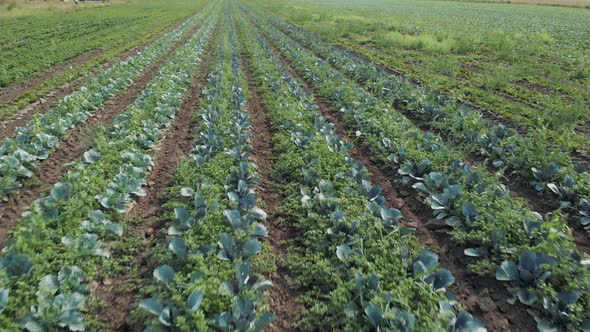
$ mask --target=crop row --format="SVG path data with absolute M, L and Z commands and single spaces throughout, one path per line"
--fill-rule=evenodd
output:
M 414 189 L 432 210 L 435 219 L 452 227 L 451 235 L 455 243 L 469 247 L 464 252 L 469 256 L 479 257 L 469 267 L 475 272 L 487 275 L 495 275 L 499 281 L 507 282 L 515 297 L 521 302 L 534 308 L 539 329 L 555 328 L 562 329 L 587 329 L 590 319 L 586 309 L 590 299 L 590 273 L 587 261 L 576 251 L 565 217 L 557 213 L 543 217 L 529 209 L 523 201 L 514 198 L 509 191 L 495 178 L 488 175 L 487 171 L 473 168 L 464 162 L 461 154 L 444 144 L 439 137 L 429 132 L 422 132 L 400 113 L 389 108 L 389 104 L 373 97 L 352 81 L 271 25 L 262 16 L 250 16 L 250 22 L 259 27 L 281 52 L 306 79 L 313 83 L 319 95 L 334 107 L 340 109 L 345 123 L 357 132 L 360 140 L 370 151 L 373 157 L 398 172 L 404 184 Z
M 115 118 L 113 128 L 100 130 L 95 139 L 95 147 L 85 152 L 82 160 L 76 162 L 71 170 L 51 190 L 48 196 L 36 200 L 15 229 L 0 258 L 1 307 L 0 326 L 5 330 L 16 330 L 19 326 L 29 331 L 40 331 L 60 329 L 75 331 L 84 330 L 86 325 L 83 313 L 87 301 L 96 304 L 96 300 L 90 293 L 87 281 L 105 276 L 104 270 L 114 274 L 132 259 L 125 251 L 137 244 L 132 242 L 132 237 L 121 236 L 130 230 L 122 221 L 136 198 L 146 194 L 143 188 L 147 176 L 153 166 L 151 156 L 154 152 L 154 148 L 164 135 L 163 129 L 170 126 L 183 100 L 184 94 L 212 32 L 215 19 L 209 19 L 176 53 L 161 69 L 157 76 L 148 84 L 142 95 L 121 114 Z M 118 254 L 109 259 L 111 252 L 110 248 L 118 249 Z
M 590 175 L 586 166 L 572 160 L 567 147 L 550 145 L 550 132 L 544 128 L 530 131 L 525 137 L 504 125 L 496 125 L 484 119 L 480 111 L 465 106 L 433 90 L 414 84 L 406 78 L 389 75 L 384 68 L 356 56 L 345 50 L 328 43 L 306 31 L 279 19 L 269 16 L 269 21 L 301 44 L 319 54 L 347 77 L 358 82 L 373 95 L 399 110 L 409 113 L 467 151 L 491 160 L 490 166 L 510 175 L 519 177 L 549 199 L 555 208 L 561 208 L 567 211 L 577 208 L 581 226 L 590 226 Z
M 0 149 L 0 195 L 4 196 L 20 188 L 24 179 L 32 177 L 40 160 L 46 159 L 57 148 L 60 138 L 69 130 L 83 123 L 110 98 L 124 90 L 140 77 L 143 71 L 160 58 L 196 24 L 204 19 L 206 12 L 202 12 L 183 23 L 180 27 L 160 38 L 136 55 L 129 58 L 125 61 L 119 63 L 95 77 L 85 86 L 63 98 L 49 111 L 31 121 L 24 127 L 17 128 L 15 138 L 4 137 Z
M 268 268 L 269 250 L 263 251 L 261 239 L 268 236 L 267 230 L 260 222 L 266 218 L 266 213 L 258 207 L 254 187 L 261 182 L 256 175 L 256 165 L 248 161 L 252 147 L 249 141 L 252 136 L 248 113 L 245 108 L 244 83 L 240 73 L 240 59 L 232 25 L 227 13 L 216 52 L 213 70 L 209 75 L 201 103 L 197 111 L 198 127 L 197 145 L 191 160 L 186 160 L 179 166 L 173 186 L 169 190 L 169 210 L 174 210 L 174 225 L 168 229 L 170 244 L 155 255 L 156 267 L 153 274 L 155 280 L 147 290 L 152 296 L 140 302 L 139 318 L 151 329 L 169 328 L 190 331 L 205 331 L 213 328 L 222 331 L 262 331 L 273 320 L 273 315 L 263 309 L 266 305 L 263 292 L 273 286 L 260 275 Z
M 287 265 L 296 278 L 297 284 L 304 290 L 303 301 L 306 309 L 299 324 L 305 330 L 339 330 L 356 331 L 369 329 L 410 331 L 415 330 L 438 330 L 465 331 L 486 330 L 469 313 L 461 311 L 455 296 L 445 289 L 454 283 L 452 273 L 438 266 L 438 258 L 434 253 L 423 248 L 413 234 L 413 230 L 400 225 L 401 211 L 388 207 L 381 187 L 372 184 L 366 166 L 347 155 L 352 145 L 335 133 L 334 125 L 318 113 L 318 109 L 313 100 L 290 75 L 266 43 L 243 19 L 240 26 L 244 45 L 247 45 L 248 57 L 269 114 L 274 132 L 275 177 L 280 183 L 285 201 L 280 209 L 284 212 L 294 233 L 299 235 L 291 244 Z

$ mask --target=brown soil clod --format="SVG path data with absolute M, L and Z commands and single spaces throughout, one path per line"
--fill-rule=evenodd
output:
M 362 145 L 354 145 L 350 153 L 353 158 L 364 163 L 371 174 L 372 182 L 379 185 L 383 188 L 382 194 L 390 205 L 399 209 L 404 217 L 403 224 L 416 228 L 417 236 L 421 243 L 438 254 L 441 265 L 452 273 L 456 280 L 451 290 L 458 298 L 460 303 L 469 311 L 482 321 L 490 331 L 528 331 L 535 330 L 536 324 L 524 307 L 518 304 L 510 305 L 505 300 L 512 297 L 506 288 L 494 279 L 475 275 L 466 269 L 471 262 L 463 252 L 465 248 L 453 244 L 448 233 L 445 229 L 429 229 L 428 225 L 431 218 L 430 209 L 414 195 L 408 194 L 406 189 L 394 184 L 393 179 L 400 177 L 395 172 L 380 162 L 374 162 L 370 157 L 369 149 Z M 352 142 L 338 114 L 323 101 L 316 98 L 321 114 L 333 123 L 338 134 Z M 299 75 L 291 65 L 264 35 L 263 36 L 290 73 L 298 82 L 302 82 L 304 88 L 310 95 L 315 96 L 315 88 Z
M 191 87 L 186 91 L 183 103 L 177 114 L 172 127 L 167 129 L 165 137 L 157 146 L 154 161 L 155 167 L 150 173 L 147 180 L 146 196 L 140 197 L 129 213 L 130 217 L 138 218 L 143 221 L 136 225 L 134 223 L 131 236 L 141 239 L 144 247 L 139 250 L 135 258 L 136 265 L 139 270 L 139 275 L 145 280 L 149 280 L 151 273 L 148 266 L 148 260 L 154 246 L 162 245 L 160 240 L 154 241 L 154 239 L 165 225 L 161 224 L 160 219 L 166 199 L 167 189 L 170 185 L 177 167 L 182 158 L 190 153 L 194 140 L 193 125 L 193 115 L 201 98 L 202 87 L 206 84 L 211 58 L 213 41 L 218 33 L 218 26 L 210 40 L 207 51 L 203 53 L 203 60 L 199 67 L 200 74 L 192 79 Z M 134 330 L 134 323 L 129 313 L 137 304 L 136 297 L 142 285 L 132 276 L 121 274 L 112 278 L 113 282 L 108 285 L 103 283 L 98 285 L 94 291 L 96 296 L 107 303 L 117 305 L 110 305 L 96 315 L 111 331 L 127 331 Z
M 34 175 L 35 184 L 25 185 L 18 191 L 7 196 L 4 201 L 0 202 L 0 218 L 2 222 L 0 226 L 0 247 L 3 247 L 9 235 L 9 231 L 16 225 L 22 214 L 40 195 L 58 181 L 69 170 L 69 163 L 80 157 L 92 144 L 94 130 L 101 124 L 111 123 L 115 116 L 125 111 L 127 106 L 133 102 L 140 95 L 147 85 L 157 74 L 161 66 L 173 56 L 177 48 L 185 44 L 189 37 L 198 29 L 198 24 L 168 51 L 166 55 L 147 69 L 145 73 L 128 88 L 123 92 L 114 97 L 98 110 L 84 123 L 70 131 L 61 139 L 57 150 L 52 153 L 48 159 L 41 161 Z

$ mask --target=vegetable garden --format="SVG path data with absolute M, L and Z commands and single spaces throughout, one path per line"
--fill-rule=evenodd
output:
M 394 73 L 374 60 L 324 39 L 250 2 L 222 0 L 208 3 L 128 57 L 101 72 L 71 82 L 73 90 L 21 126 L 6 125 L 0 148 L 0 329 L 4 331 L 506 331 L 590 331 L 590 174 L 564 145 L 543 141 L 485 116 L 485 111 L 432 87 Z

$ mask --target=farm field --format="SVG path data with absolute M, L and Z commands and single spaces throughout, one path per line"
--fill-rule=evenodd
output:
M 491 112 L 490 116 L 511 124 L 532 136 L 560 145 L 574 154 L 588 156 L 590 90 L 589 40 L 583 37 L 590 33 L 590 11 L 571 8 L 518 5 L 502 6 L 495 4 L 443 1 L 371 1 L 367 3 L 340 1 L 266 1 L 248 0 L 289 21 L 413 79 Z
M 17 110 L 42 99 L 53 101 L 45 95 L 59 89 L 56 94 L 63 97 L 63 90 L 69 92 L 67 84 L 76 79 L 93 73 L 115 61 L 147 42 L 160 33 L 196 11 L 204 5 L 203 1 L 174 0 L 163 4 L 158 1 L 149 0 L 129 3 L 116 2 L 111 5 L 98 7 L 92 4 L 86 4 L 75 7 L 73 3 L 63 8 L 29 8 L 22 4 L 11 10 L 5 8 L 0 11 L 0 119 L 4 120 Z M 22 13 L 13 15 L 13 11 L 31 13 L 27 15 Z
M 22 50 L 38 47 L 26 41 L 29 31 L 38 38 L 52 26 L 78 21 L 98 31 L 96 36 L 59 37 L 55 42 L 82 48 L 123 47 L 103 60 L 88 59 L 78 64 L 86 68 L 49 91 L 51 102 L 12 102 L 0 115 L 0 331 L 442 331 L 465 332 L 500 331 L 590 331 L 590 176 L 585 128 L 588 124 L 588 54 L 584 51 L 587 9 L 444 1 L 370 0 L 361 6 L 346 0 L 270 0 L 160 1 L 150 0 L 75 7 L 25 4 L 0 24 L 12 32 L 0 36 L 22 43 Z M 543 94 L 529 84 L 522 95 L 478 84 L 496 74 L 512 86 L 516 77 L 544 84 Z M 438 72 L 437 64 L 481 66 L 480 78 Z M 37 78 L 35 69 L 11 67 L 5 77 L 31 71 L 6 87 Z M 60 73 L 69 61 L 65 52 L 42 68 Z M 494 38 L 504 47 L 511 55 L 503 59 Z M 474 29 L 462 31 L 457 22 Z M 471 38 L 462 51 L 456 49 Z

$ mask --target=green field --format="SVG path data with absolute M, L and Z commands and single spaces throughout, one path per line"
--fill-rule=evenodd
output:
M 351 0 L 316 0 L 117 1 L 86 4 L 16 0 L 0 2 L 0 51 L 6 84 L 0 94 L 0 241 L 0 331 L 54 332 L 81 331 L 258 332 L 262 331 L 473 332 L 499 331 L 590 332 L 590 238 L 589 53 L 590 11 L 582 8 L 463 1 Z
M 117 1 L 111 4 L 81 4 L 77 6 L 72 3 L 36 6 L 37 2 L 17 3 L 16 8 L 11 10 L 3 9 L 0 15 L 0 119 L 4 119 L 19 109 L 51 92 L 64 84 L 95 70 L 101 65 L 116 59 L 127 51 L 153 37 L 172 25 L 177 23 L 201 7 L 203 3 L 184 0 L 176 0 L 168 2 L 164 5 L 157 1 L 123 2 Z M 70 65 L 54 67 L 67 60 L 71 60 Z
M 116 45 L 136 38 L 151 30 L 160 28 L 185 17 L 197 8 L 198 2 L 180 0 L 171 2 L 164 6 L 156 1 L 148 1 L 134 2 L 127 4 L 116 4 L 106 7 L 90 8 L 65 15 L 51 12 L 0 20 L 0 86 L 4 86 L 27 77 L 61 62 L 86 52 L 99 48 L 107 49 Z
M 588 151 L 590 108 L 590 39 L 586 38 L 590 33 L 590 14 L 589 10 L 525 5 L 505 5 L 478 3 L 417 1 L 372 1 L 362 4 L 351 1 L 288 1 L 274 0 L 254 3 L 294 23 L 337 43 L 443 91 L 486 108 L 532 130 L 543 126 L 553 133 L 551 138 L 576 150 Z

